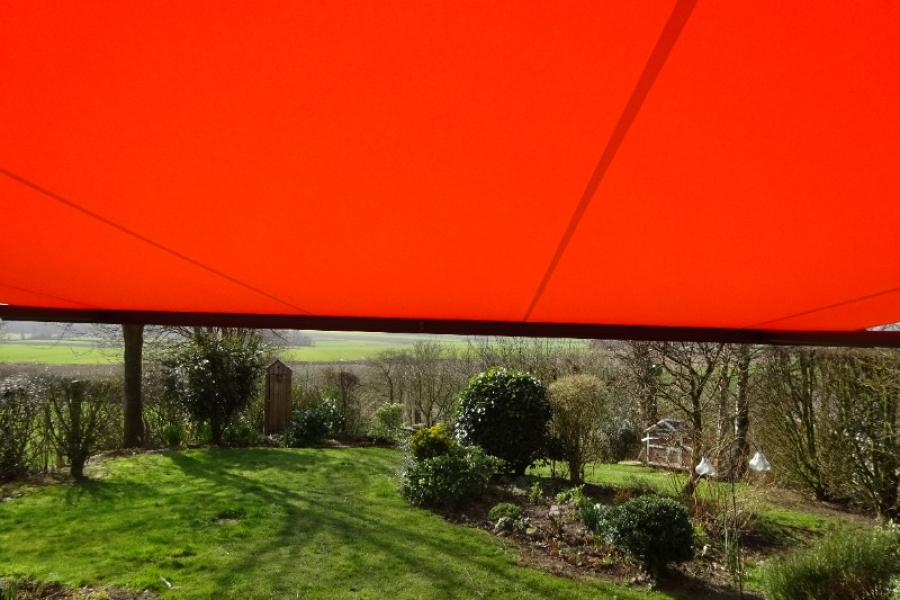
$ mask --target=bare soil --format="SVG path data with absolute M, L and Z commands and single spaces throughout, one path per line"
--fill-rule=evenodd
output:
M 154 600 L 158 597 L 150 592 L 132 592 L 110 587 L 93 587 L 69 588 L 57 583 L 40 583 L 28 581 L 16 582 L 0 579 L 0 588 L 4 593 L 8 589 L 17 589 L 16 600 L 128 600 Z

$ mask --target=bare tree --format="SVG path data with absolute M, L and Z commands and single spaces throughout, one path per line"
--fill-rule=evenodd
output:
M 682 342 L 661 342 L 653 344 L 652 349 L 663 370 L 662 384 L 659 388 L 660 395 L 673 407 L 684 415 L 690 426 L 693 463 L 697 464 L 705 452 L 704 421 L 703 416 L 711 395 L 710 388 L 715 387 L 717 372 L 721 369 L 725 344 Z M 689 478 L 682 491 L 685 496 L 692 496 L 699 479 L 695 471 L 692 467 Z
M 750 392 L 751 378 L 751 364 L 755 356 L 754 348 L 749 345 L 741 345 L 736 349 L 737 389 L 735 395 L 734 428 L 734 438 L 729 467 L 729 477 L 733 480 L 739 479 L 746 471 L 747 460 L 749 455 L 749 436 L 751 413 L 751 400 L 752 396 Z
M 660 376 L 662 372 L 662 365 L 657 361 L 658 355 L 653 350 L 652 344 L 648 342 L 636 341 L 623 344 L 619 353 L 618 357 L 627 370 L 629 387 L 635 392 L 639 404 L 640 426 L 642 431 L 659 421 L 658 401 L 659 395 Z
M 824 437 L 821 430 L 829 412 L 825 398 L 822 393 L 822 378 L 821 351 L 807 348 L 768 348 L 761 359 L 762 383 L 760 392 L 766 395 L 765 402 L 760 402 L 760 427 L 767 440 L 770 451 L 776 455 L 783 475 L 792 483 L 811 491 L 819 501 L 830 499 L 826 465 L 820 449 L 820 443 Z
M 362 425 L 362 414 L 359 395 L 361 381 L 358 375 L 352 370 L 340 364 L 337 368 L 330 368 L 325 370 L 324 375 L 326 386 L 331 389 L 338 404 L 338 408 L 343 418 L 343 433 L 356 434 L 360 432 Z
M 411 359 L 409 352 L 405 350 L 386 350 L 377 355 L 369 361 L 370 370 L 372 374 L 370 378 L 377 400 L 377 404 L 393 403 L 404 405 L 404 418 L 406 422 L 411 424 L 416 422 L 414 409 L 408 400 L 410 363 Z
M 47 384 L 46 389 L 52 411 L 52 426 L 49 432 L 57 448 L 69 458 L 70 472 L 75 479 L 84 479 L 84 467 L 90 455 L 100 449 L 102 436 L 109 425 L 111 404 L 117 400 L 118 391 L 112 382 L 103 380 L 82 380 L 54 379 Z
M 834 487 L 842 496 L 863 504 L 885 517 L 894 519 L 900 516 L 900 386 L 900 354 L 894 351 L 876 350 L 843 350 L 826 353 L 823 370 L 828 392 L 833 397 L 831 425 L 827 429 L 833 454 L 840 454 L 841 460 L 833 465 L 835 473 L 831 480 Z
M 450 362 L 453 358 L 453 351 L 445 345 L 432 342 L 419 342 L 414 346 L 410 356 L 410 397 L 412 404 L 423 420 L 426 426 L 430 426 L 437 422 L 446 421 L 451 417 L 453 406 L 462 383 L 456 379 L 454 370 Z

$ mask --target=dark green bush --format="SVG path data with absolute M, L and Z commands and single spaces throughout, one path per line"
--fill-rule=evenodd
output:
M 168 398 L 179 401 L 195 422 L 209 426 L 212 444 L 221 445 L 226 428 L 241 411 L 245 409 L 256 395 L 265 362 L 265 346 L 263 338 L 253 330 L 222 328 L 195 328 L 184 342 L 171 348 L 162 361 L 164 382 L 164 392 Z
M 320 443 L 340 429 L 340 415 L 333 400 L 325 399 L 317 404 L 305 409 L 294 411 L 292 418 L 285 435 L 288 445 L 292 447 L 301 447 Z
M 639 561 L 647 572 L 654 575 L 659 575 L 668 563 L 688 561 L 693 557 L 693 531 L 687 508 L 676 500 L 657 496 L 643 496 L 628 501 L 612 510 L 604 520 L 606 533 L 609 541 L 617 547 L 628 552 Z
M 489 454 L 505 461 L 509 469 L 516 474 L 523 474 L 525 470 L 538 456 L 546 438 L 547 426 L 551 416 L 551 411 L 545 387 L 538 379 L 529 374 L 500 368 L 494 368 L 470 378 L 467 387 L 460 393 L 460 405 L 457 420 L 457 435 L 463 443 L 481 446 Z
M 804 599 L 827 600 L 890 600 L 893 591 L 892 578 L 900 575 L 900 540 L 897 533 L 880 530 L 859 531 L 842 531 L 816 542 L 815 546 L 774 561 L 764 570 L 763 586 L 767 600 L 789 600 Z
M 401 477 L 401 492 L 408 501 L 417 506 L 451 508 L 460 506 L 483 495 L 491 479 L 497 472 L 498 462 L 495 458 L 487 455 L 479 447 L 455 447 L 446 453 L 422 460 L 409 460 Z
M 416 431 L 413 435 L 410 441 L 410 450 L 415 459 L 422 460 L 445 454 L 457 445 L 446 426 L 441 422 L 429 428 L 423 428 Z
M 522 511 L 517 505 L 507 502 L 503 502 L 497 504 L 491 508 L 488 514 L 488 519 L 493 522 L 497 522 L 500 518 L 505 517 L 512 519 L 514 521 L 518 519 L 522 516 Z

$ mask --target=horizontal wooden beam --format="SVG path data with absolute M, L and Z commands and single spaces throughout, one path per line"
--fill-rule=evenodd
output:
M 782 331 L 776 330 L 686 327 L 466 320 L 260 314 L 74 309 L 0 305 L 0 319 L 15 321 L 32 321 L 86 323 L 140 323 L 150 325 L 187 326 L 216 326 L 279 329 L 445 334 L 481 336 L 505 336 L 619 340 L 720 342 L 745 344 L 880 347 L 900 347 L 900 331 Z

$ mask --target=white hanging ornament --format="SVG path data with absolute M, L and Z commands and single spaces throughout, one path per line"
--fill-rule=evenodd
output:
M 702 457 L 700 463 L 696 466 L 695 471 L 698 475 L 703 476 L 713 477 L 717 474 L 715 468 L 713 465 L 706 457 Z
M 757 451 L 749 462 L 750 469 L 757 472 L 767 472 L 771 470 L 771 466 L 765 456 L 761 451 Z

